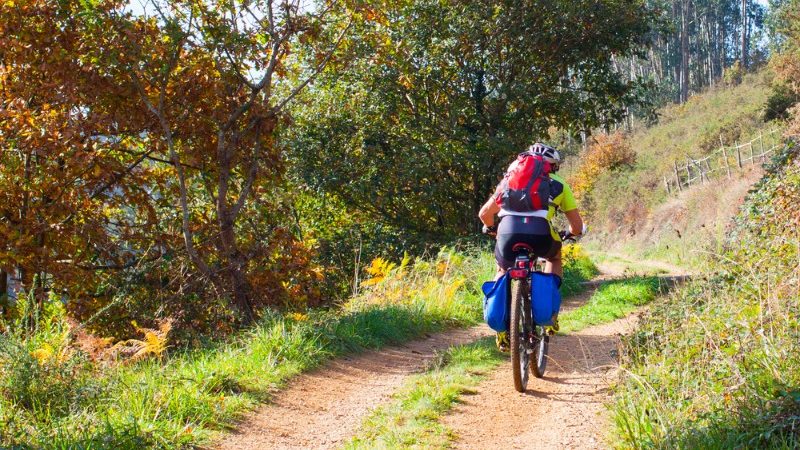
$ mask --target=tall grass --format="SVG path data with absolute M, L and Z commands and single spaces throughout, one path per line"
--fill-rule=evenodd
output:
M 786 228 L 785 222 L 797 217 L 800 194 L 800 165 L 796 160 L 793 165 L 767 176 L 754 190 L 738 219 L 728 251 L 711 261 L 717 273 L 708 279 L 696 281 L 654 305 L 642 321 L 640 330 L 628 339 L 623 362 L 626 374 L 617 390 L 613 408 L 617 433 L 622 448 L 701 448 L 706 449 L 749 448 L 800 448 L 800 235 L 797 228 Z
M 636 162 L 631 166 L 608 171 L 595 180 L 592 192 L 580 199 L 582 210 L 586 210 L 593 231 L 591 240 L 601 240 L 602 246 L 642 258 L 660 259 L 684 266 L 690 265 L 703 269 L 704 259 L 700 251 L 717 251 L 725 231 L 724 226 L 736 212 L 736 208 L 753 180 L 748 171 L 735 171 L 731 180 L 714 180 L 703 187 L 694 186 L 680 195 L 668 195 L 664 187 L 664 178 L 675 179 L 674 163 L 685 162 L 687 157 L 698 159 L 720 149 L 720 137 L 727 146 L 750 141 L 780 124 L 763 122 L 762 111 L 771 91 L 771 73 L 766 70 L 749 75 L 737 86 L 720 85 L 692 98 L 685 104 L 668 106 L 659 111 L 659 122 L 651 126 L 638 125 L 627 137 L 636 154 Z
M 475 324 L 482 320 L 480 282 L 494 278 L 495 266 L 491 255 L 477 252 L 466 254 L 444 248 L 434 259 L 396 265 L 384 262 L 360 294 L 334 309 L 266 315 L 256 327 L 230 340 L 194 350 L 173 353 L 165 358 L 123 364 L 94 363 L 71 346 L 70 329 L 57 300 L 52 310 L 37 320 L 47 326 L 0 334 L 0 447 L 95 448 L 135 449 L 148 448 L 184 448 L 208 443 L 220 432 L 231 426 L 242 414 L 267 398 L 291 377 L 315 367 L 335 356 L 407 341 L 435 331 Z
M 494 271 L 491 255 L 476 254 L 466 255 L 446 249 L 434 259 L 394 269 L 384 279 L 337 309 L 285 314 L 268 314 L 259 325 L 228 342 L 170 355 L 164 360 L 153 359 L 131 364 L 106 365 L 92 362 L 70 345 L 69 329 L 62 310 L 41 316 L 39 322 L 48 326 L 17 332 L 10 328 L 0 337 L 0 447 L 97 448 L 178 448 L 205 443 L 292 377 L 338 355 L 405 341 L 433 331 L 474 324 L 481 319 L 479 281 L 492 278 Z

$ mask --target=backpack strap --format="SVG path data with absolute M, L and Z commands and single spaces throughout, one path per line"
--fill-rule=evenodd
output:
M 534 171 L 531 175 L 531 177 L 526 188 L 526 192 L 530 194 L 534 188 L 538 190 L 538 188 L 542 181 L 543 172 L 546 172 L 548 162 L 544 160 L 541 156 L 533 154 L 529 152 L 525 152 L 519 156 L 524 157 L 529 157 L 540 158 L 542 164 L 536 164 Z M 547 206 L 543 205 L 540 198 L 531 195 L 531 205 L 533 210 L 538 210 L 547 209 Z

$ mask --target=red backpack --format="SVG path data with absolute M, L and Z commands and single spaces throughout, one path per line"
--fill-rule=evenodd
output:
M 525 213 L 548 209 L 550 196 L 550 178 L 551 166 L 549 162 L 545 161 L 541 155 L 536 155 L 529 152 L 519 154 L 517 159 L 510 167 L 505 177 L 502 195 L 497 198 L 497 203 L 506 211 Z

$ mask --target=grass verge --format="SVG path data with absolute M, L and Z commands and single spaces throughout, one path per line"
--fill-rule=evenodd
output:
M 564 263 L 564 277 L 561 289 L 562 296 L 569 296 L 578 294 L 585 291 L 586 287 L 583 283 L 590 280 L 599 274 L 599 270 L 595 264 L 593 254 L 591 258 L 580 244 L 568 244 L 563 247 L 562 256 Z
M 620 280 L 611 281 L 603 284 L 595 291 L 587 303 L 575 309 L 563 313 L 559 315 L 560 333 L 568 333 L 580 330 L 589 326 L 603 324 L 624 317 L 639 307 L 651 302 L 661 290 L 660 278 L 653 276 L 636 277 Z
M 471 392 L 487 375 L 493 369 L 502 363 L 508 357 L 496 350 L 494 338 L 487 338 L 468 345 L 452 347 L 446 352 L 440 355 L 428 372 L 415 376 L 407 382 L 404 388 L 393 396 L 393 401 L 385 406 L 380 407 L 370 415 L 354 438 L 343 447 L 349 450 L 383 448 L 448 448 L 452 440 L 452 432 L 438 421 L 443 414 L 450 410 L 461 395 Z
M 355 437 L 344 447 L 349 450 L 379 448 L 449 448 L 454 438 L 452 432 L 439 422 L 440 418 L 451 409 L 461 396 L 472 391 L 486 376 L 486 372 L 499 366 L 509 355 L 497 352 L 493 338 L 487 338 L 470 345 L 454 347 L 444 354 L 428 372 L 411 379 L 389 404 L 379 408 L 366 419 Z M 636 277 L 628 279 L 609 282 L 598 289 L 587 304 L 561 315 L 562 331 L 578 331 L 589 326 L 606 323 L 623 317 L 637 308 L 653 300 L 660 291 L 661 283 L 657 277 Z
M 151 359 L 135 363 L 103 365 L 89 360 L 69 342 L 69 328 L 62 312 L 35 313 L 39 328 L 31 334 L 27 324 L 14 331 L 11 323 L 0 337 L 0 448 L 113 448 L 118 449 L 183 448 L 206 444 L 292 377 L 337 356 L 411 340 L 426 333 L 476 324 L 482 319 L 480 281 L 493 278 L 495 269 L 491 254 L 466 255 L 445 248 L 435 259 L 395 265 L 382 261 L 375 263 L 364 292 L 338 308 L 301 313 L 268 315 L 257 326 L 230 341 L 195 350 L 174 353 L 162 359 Z
M 800 165 L 796 147 L 790 146 L 777 158 L 765 177 L 751 192 L 732 228 L 725 252 L 707 260 L 705 265 L 714 271 L 708 278 L 691 283 L 655 303 L 642 318 L 639 330 L 628 338 L 621 356 L 625 375 L 616 390 L 613 410 L 619 447 L 642 449 L 781 449 L 800 448 L 800 285 L 800 227 L 786 225 L 793 218 L 797 218 L 800 201 Z

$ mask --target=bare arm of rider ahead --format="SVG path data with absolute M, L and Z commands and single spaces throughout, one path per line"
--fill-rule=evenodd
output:
M 584 224 L 581 216 L 577 208 L 570 211 L 564 212 L 565 215 L 569 224 L 569 233 L 575 236 L 579 236 L 583 234 L 583 230 Z
M 496 203 L 493 195 L 482 207 L 479 213 L 479 217 L 482 223 L 488 227 L 491 227 L 495 225 L 495 217 L 500 211 L 500 206 L 496 204 Z
M 495 225 L 495 216 L 500 212 L 501 208 L 496 201 L 497 196 L 501 189 L 500 184 L 496 189 L 495 193 L 492 195 L 482 207 L 479 213 L 479 218 L 484 225 L 491 227 Z

